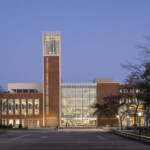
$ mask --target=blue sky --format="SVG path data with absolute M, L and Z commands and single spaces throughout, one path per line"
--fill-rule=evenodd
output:
M 7 90 L 7 83 L 19 83 L 42 82 L 42 31 L 61 31 L 62 41 L 62 82 L 93 82 L 93 78 L 114 78 L 115 82 L 123 83 L 123 81 L 128 73 L 128 72 L 120 67 L 120 64 L 128 61 L 133 63 L 139 52 L 134 48 L 138 44 L 142 44 L 145 42 L 143 36 L 150 36 L 150 0 L 0 0 L 0 77 L 0 84 Z

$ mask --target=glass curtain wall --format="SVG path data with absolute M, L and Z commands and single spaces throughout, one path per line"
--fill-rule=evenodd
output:
M 66 84 L 68 83 L 63 83 L 61 86 L 62 91 L 61 96 L 62 96 L 61 101 L 61 109 L 62 107 L 61 114 L 61 126 L 96 126 L 97 116 L 95 115 L 93 115 L 94 109 L 91 107 L 97 102 L 96 85 L 95 83 L 84 83 L 82 84 L 72 83 Z

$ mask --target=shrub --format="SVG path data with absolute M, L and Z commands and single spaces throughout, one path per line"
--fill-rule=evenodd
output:
M 6 125 L 2 125 L 2 128 L 7 128 L 7 126 Z
M 22 124 L 19 124 L 18 128 L 22 128 Z
M 0 124 L 0 128 L 2 128 L 4 126 Z
M 8 128 L 12 128 L 13 127 L 12 124 L 9 124 Z

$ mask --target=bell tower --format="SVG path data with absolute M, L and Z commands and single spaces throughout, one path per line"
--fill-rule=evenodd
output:
M 60 108 L 61 88 L 61 62 L 60 64 L 61 58 L 61 37 L 60 32 L 52 33 L 43 32 L 43 126 L 50 126 L 52 127 L 61 125 L 59 123 L 60 117 L 59 112 L 60 114 Z

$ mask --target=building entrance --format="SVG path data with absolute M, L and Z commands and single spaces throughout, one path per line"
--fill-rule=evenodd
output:
M 87 127 L 92 126 L 90 127 L 94 126 L 95 127 L 97 123 L 97 119 L 95 118 L 90 118 L 92 119 L 86 118 L 62 118 L 61 122 L 61 126 L 70 127 L 74 127 L 78 126 Z

